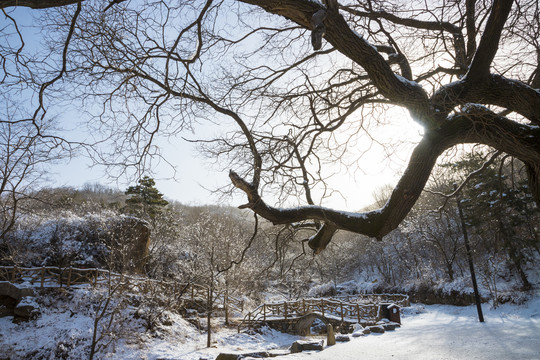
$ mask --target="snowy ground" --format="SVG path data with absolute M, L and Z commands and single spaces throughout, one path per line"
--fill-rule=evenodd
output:
M 399 329 L 384 334 L 353 338 L 347 343 L 339 343 L 320 352 L 293 354 L 277 358 L 285 360 L 306 359 L 416 359 L 540 359 L 540 294 L 524 305 L 504 305 L 492 311 L 487 305 L 483 306 L 486 323 L 478 323 L 475 306 L 461 307 L 434 305 L 430 306 L 416 305 L 405 310 L 402 319 L 403 326 Z M 288 348 L 298 337 L 281 333 L 267 329 L 263 334 L 237 334 L 235 329 L 221 328 L 214 336 L 214 346 L 206 349 L 206 334 L 195 329 L 183 319 L 175 316 L 174 324 L 150 335 L 141 330 L 139 322 L 131 319 L 123 324 L 129 327 L 122 330 L 138 335 L 125 339 L 118 339 L 105 355 L 101 354 L 98 358 L 126 359 L 180 359 L 185 360 L 214 359 L 221 352 L 239 352 Z M 39 319 L 18 325 L 12 323 L 10 317 L 0 318 L 0 359 L 28 359 L 32 358 L 53 359 L 59 358 L 82 359 L 86 357 L 92 318 L 68 312 L 58 312 L 53 308 L 45 311 Z
M 419 360 L 424 359 L 434 360 L 453 359 L 540 359 L 540 297 L 523 306 L 502 306 L 495 310 L 489 310 L 484 306 L 485 323 L 478 322 L 475 306 L 462 307 L 434 305 L 423 307 L 416 305 L 422 312 L 415 315 L 404 316 L 402 320 L 403 326 L 395 331 L 379 335 L 369 335 L 365 337 L 353 339 L 349 342 L 330 347 L 319 353 L 289 355 L 283 360 L 302 359 L 337 359 L 341 360 L 354 359 L 398 359 L 402 360 L 411 359 Z

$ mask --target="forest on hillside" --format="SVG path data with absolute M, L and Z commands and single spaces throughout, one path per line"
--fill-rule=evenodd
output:
M 80 189 L 68 188 L 46 188 L 35 192 L 22 201 L 12 222 L 6 221 L 12 205 L 9 198 L 2 197 L 3 233 L 0 244 L 0 265 L 78 267 L 97 267 L 125 273 L 139 273 L 154 279 L 172 279 L 202 285 L 259 303 L 269 297 L 292 299 L 308 296 L 328 296 L 343 292 L 404 292 L 421 301 L 465 304 L 473 302 L 470 274 L 464 242 L 463 223 L 468 236 L 483 298 L 495 305 L 509 301 L 521 302 L 531 287 L 526 270 L 536 267 L 540 258 L 540 214 L 528 190 L 522 166 L 517 160 L 479 150 L 447 165 L 441 164 L 420 200 L 401 226 L 381 241 L 341 231 L 323 253 L 315 255 L 305 243 L 313 231 L 296 225 L 274 226 L 245 210 L 214 205 L 188 206 L 167 199 L 155 186 L 154 180 L 146 176 L 124 191 L 115 190 L 99 184 L 89 184 Z M 137 237 L 136 224 L 143 224 L 149 231 L 149 241 L 143 257 L 133 253 L 133 239 Z M 377 194 L 375 208 L 382 206 L 390 194 L 382 187 Z M 456 183 L 463 183 L 458 199 L 451 197 Z M 458 202 L 464 215 L 460 219 Z

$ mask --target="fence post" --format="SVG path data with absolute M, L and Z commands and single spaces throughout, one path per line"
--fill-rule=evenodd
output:
M 15 282 L 15 278 L 17 270 L 17 266 L 14 266 L 13 269 L 12 277 L 11 281 L 14 282 Z
M 321 299 L 321 314 L 324 318 L 324 299 Z
M 343 305 L 343 303 L 341 300 L 340 303 L 340 308 L 341 322 L 344 322 Z
M 284 317 L 286 321 L 287 319 L 287 314 L 288 310 L 287 307 L 287 303 L 285 300 L 284 305 Z
M 302 301 L 303 309 L 303 314 L 306 314 L 306 311 L 305 300 L 303 297 Z
M 72 268 L 70 265 L 69 269 L 67 281 L 67 287 L 70 287 L 71 278 L 72 272 Z
M 44 286 L 45 269 L 45 268 L 46 267 L 42 266 L 41 273 L 41 288 L 45 287 Z
M 359 325 L 360 323 L 361 318 L 360 315 L 359 306 L 360 305 L 356 304 L 356 309 L 358 321 Z
M 225 324 L 227 325 L 229 324 L 228 317 L 228 291 L 226 288 L 224 296 L 224 301 L 225 319 Z
M 266 323 L 266 304 L 263 304 L 263 319 Z

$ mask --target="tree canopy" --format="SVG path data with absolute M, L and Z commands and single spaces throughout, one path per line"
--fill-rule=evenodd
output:
M 138 185 L 128 187 L 128 188 L 125 192 L 126 195 L 130 196 L 126 201 L 126 210 L 133 213 L 144 216 L 150 220 L 154 220 L 157 215 L 161 213 L 164 207 L 168 205 L 168 201 L 163 198 L 163 196 L 155 186 L 155 181 L 147 175 L 138 180 Z
M 317 229 L 308 244 L 316 253 L 324 249 L 339 228 L 381 239 L 403 221 L 421 194 L 439 157 L 459 144 L 480 144 L 520 160 L 528 176 L 528 187 L 537 204 L 540 200 L 540 13 L 538 0 L 338 1 L 299 0 L 147 1 L 27 1 L 1 3 L 7 24 L 2 35 L 11 41 L 2 46 L 3 75 L 2 86 L 11 94 L 31 90 L 37 95 L 36 109 L 20 120 L 40 125 L 50 107 L 75 100 L 87 106 L 89 127 L 102 137 L 95 144 L 109 144 L 93 154 L 95 160 L 114 167 L 145 167 L 145 160 L 159 155 L 155 137 L 178 134 L 201 121 L 235 124 L 237 130 L 200 142 L 202 151 L 230 169 L 230 183 L 248 197 L 243 206 L 275 224 L 305 223 Z M 353 168 L 359 157 L 371 147 L 361 147 L 363 140 L 377 145 L 378 128 L 390 122 L 406 126 L 396 109 L 403 109 L 424 129 L 422 141 L 416 144 L 401 178 L 383 208 L 366 212 L 349 212 L 325 207 L 325 199 L 333 192 L 330 180 L 336 165 Z M 24 52 L 24 33 L 18 29 L 16 14 L 10 14 L 10 5 L 44 8 L 40 23 L 49 35 L 44 52 L 31 57 Z M 284 208 L 267 203 L 264 193 L 275 192 L 281 201 L 291 197 L 302 199 L 300 205 Z M 406 139 L 384 140 L 388 149 Z M 48 129 L 41 134 L 54 137 L 55 133 Z

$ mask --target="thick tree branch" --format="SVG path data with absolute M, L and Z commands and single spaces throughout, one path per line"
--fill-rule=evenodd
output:
M 416 120 L 429 127 L 436 127 L 436 125 L 426 92 L 417 84 L 395 74 L 381 54 L 366 40 L 362 36 L 351 29 L 345 20 L 336 9 L 328 9 L 324 21 L 326 32 L 325 38 L 340 52 L 364 68 L 379 91 L 392 102 L 407 107 Z M 270 13 L 281 15 L 311 30 L 311 17 L 317 11 L 323 9 L 317 3 L 305 0 L 301 1 L 296 0 L 240 0 L 244 2 L 259 6 Z
M 435 93 L 432 99 L 434 105 L 442 111 L 448 113 L 457 106 L 469 103 L 487 104 L 494 105 L 509 109 L 522 115 L 534 123 L 540 125 L 540 92 L 529 86 L 519 81 L 508 79 L 498 75 L 489 75 L 487 81 L 482 82 L 458 81 L 445 86 Z
M 318 220 L 325 223 L 318 233 L 310 239 L 310 247 L 317 252 L 325 248 L 337 229 L 350 231 L 377 238 L 381 238 L 397 227 L 407 215 L 419 197 L 440 154 L 447 149 L 459 143 L 482 143 L 496 148 L 520 159 L 527 164 L 540 164 L 540 128 L 518 124 L 494 113 L 481 106 L 467 106 L 461 113 L 451 116 L 441 128 L 427 132 L 422 140 L 413 151 L 407 168 L 388 201 L 382 209 L 363 213 L 353 213 L 331 209 L 319 206 L 304 206 L 287 209 L 275 208 L 266 204 L 259 195 L 256 188 L 233 171 L 229 174 L 234 186 L 245 192 L 249 202 L 241 208 L 249 208 L 259 215 L 275 224 L 287 224 L 309 220 Z M 538 203 L 540 201 L 538 185 L 540 173 L 537 168 L 530 168 L 529 174 L 533 177 L 531 183 L 537 187 L 533 192 Z
M 477 32 L 476 27 L 476 23 L 475 25 L 476 20 L 475 16 L 476 12 L 475 8 L 476 4 L 476 0 L 466 0 L 466 18 L 467 40 L 467 51 L 466 55 L 468 64 L 471 61 L 476 51 L 477 46 L 476 39 Z
M 33 9 L 40 9 L 57 7 L 74 4 L 80 0 L 2 0 L 0 3 L 0 8 L 15 7 L 13 6 L 24 7 L 29 7 Z
M 497 52 L 501 34 L 513 4 L 513 0 L 494 0 L 493 6 L 484 31 L 468 72 L 466 76 L 468 82 L 476 82 L 486 80 L 489 78 L 490 70 L 490 66 Z

